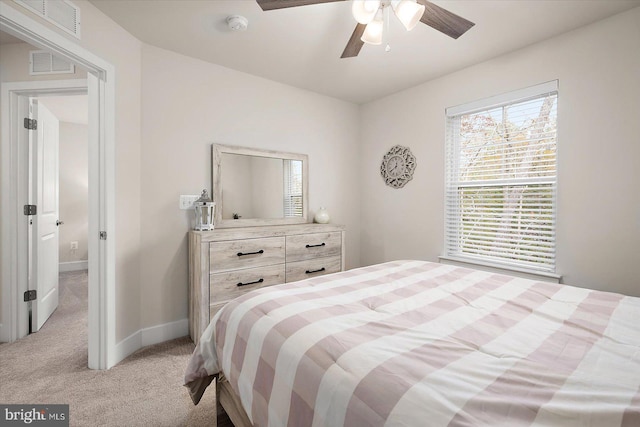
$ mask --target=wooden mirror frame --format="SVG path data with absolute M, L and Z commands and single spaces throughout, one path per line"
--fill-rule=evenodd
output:
M 216 204 L 214 211 L 214 228 L 231 228 L 255 226 L 296 224 L 307 223 L 308 213 L 308 156 L 304 154 L 293 153 L 218 144 L 212 144 L 212 188 L 213 200 Z M 222 219 L 222 209 L 223 199 L 222 195 L 221 168 L 222 154 L 231 154 L 297 160 L 302 161 L 303 197 L 303 208 L 301 217 L 230 219 Z

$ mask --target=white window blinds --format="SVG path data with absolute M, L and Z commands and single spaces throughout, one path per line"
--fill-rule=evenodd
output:
M 302 217 L 303 212 L 302 183 L 302 162 L 298 160 L 283 159 L 284 181 L 284 217 Z
M 447 109 L 445 231 L 445 256 L 502 267 L 548 272 L 555 272 L 556 177 L 557 81 L 463 106 Z

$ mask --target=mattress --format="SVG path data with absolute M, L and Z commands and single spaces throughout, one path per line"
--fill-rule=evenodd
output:
M 531 426 L 640 426 L 640 298 L 537 281 L 423 261 L 395 261 L 252 291 L 230 302 L 211 321 L 194 352 L 184 378 L 196 402 L 214 374 L 223 373 L 255 426 Z

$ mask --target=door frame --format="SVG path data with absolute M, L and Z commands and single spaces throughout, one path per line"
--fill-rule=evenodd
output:
M 89 104 L 88 215 L 89 287 L 88 316 L 88 366 L 92 369 L 108 369 L 116 363 L 115 320 L 115 96 L 115 69 L 112 65 L 82 47 L 3 2 L 0 8 L 0 29 L 38 48 L 43 49 L 85 68 L 89 71 L 84 86 L 88 94 Z M 17 118 L 11 116 L 11 99 L 17 99 L 17 94 L 40 89 L 44 90 L 61 89 L 46 81 L 2 84 L 1 109 L 2 121 L 0 175 L 1 192 L 0 197 L 0 254 L 2 302 L 1 339 L 17 337 L 17 318 L 22 304 L 19 289 L 26 289 L 27 269 L 27 253 L 24 247 L 25 241 L 20 230 L 26 227 L 25 217 L 21 211 L 21 174 L 19 150 L 11 133 L 11 122 L 16 122 Z M 106 240 L 100 238 L 101 232 L 106 232 Z

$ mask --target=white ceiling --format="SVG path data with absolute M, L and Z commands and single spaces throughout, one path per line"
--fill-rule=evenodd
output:
M 412 32 L 406 32 L 395 16 L 391 17 L 389 42 L 392 48 L 389 53 L 381 46 L 365 45 L 357 58 L 340 59 L 341 54 L 356 24 L 350 12 L 350 1 L 304 6 L 265 12 L 252 0 L 128 0 L 90 0 L 94 5 L 143 42 L 233 69 L 348 101 L 362 103 L 390 94 L 610 16 L 640 5 L 639 0 L 433 0 L 436 4 L 475 23 L 474 27 L 456 41 L 421 23 Z M 233 14 L 242 15 L 250 21 L 246 32 L 233 32 L 226 26 L 226 17 Z

